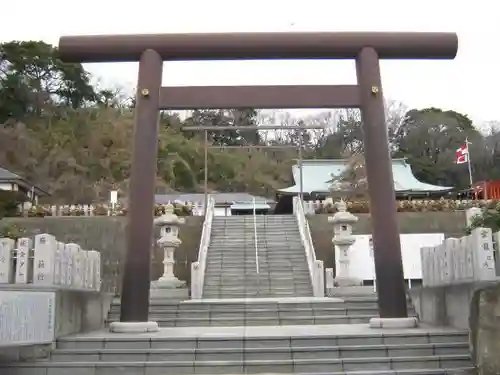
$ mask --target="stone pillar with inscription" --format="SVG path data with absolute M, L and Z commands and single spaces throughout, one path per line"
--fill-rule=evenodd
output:
M 13 266 L 13 259 L 15 243 L 14 239 L 6 238 L 0 238 L 0 284 L 8 284 L 12 282 L 14 273 Z
M 492 230 L 489 228 L 477 228 L 471 231 L 469 246 L 472 250 L 474 281 L 492 281 L 497 279 L 496 275 L 494 255 Z
M 32 252 L 32 240 L 28 238 L 20 238 L 17 243 L 16 262 L 16 267 L 15 284 L 28 284 L 30 277 L 30 267 Z
M 164 269 L 163 274 L 158 280 L 151 282 L 150 297 L 153 299 L 158 298 L 172 300 L 183 300 L 188 299 L 188 289 L 185 287 L 186 283 L 178 279 L 174 274 L 175 256 L 175 249 L 182 243 L 178 237 L 179 231 L 179 226 L 184 223 L 184 219 L 177 216 L 174 212 L 174 207 L 171 205 L 167 205 L 165 212 L 166 213 L 154 220 L 155 225 L 160 227 L 160 237 L 156 243 L 163 249 L 163 261 Z
M 83 267 L 81 256 L 81 249 L 79 245 L 74 243 L 65 244 L 68 251 L 69 259 L 71 264 L 72 265 L 68 264 L 68 271 L 71 276 L 71 283 L 68 285 L 76 289 L 82 289 L 82 273 Z
M 52 235 L 48 234 L 40 234 L 35 236 L 33 272 L 33 285 L 42 285 L 46 286 L 51 285 L 58 285 L 60 280 L 56 280 L 56 274 L 55 269 L 57 246 L 56 238 Z M 57 273 L 59 274 L 59 269 Z

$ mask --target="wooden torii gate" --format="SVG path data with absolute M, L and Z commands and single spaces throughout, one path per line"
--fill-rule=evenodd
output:
M 239 33 L 67 36 L 61 37 L 59 43 L 60 59 L 65 62 L 139 62 L 139 68 L 130 188 L 130 207 L 127 232 L 127 249 L 121 301 L 121 330 L 154 330 L 156 324 L 140 325 L 148 320 L 150 276 L 150 256 L 153 234 L 153 211 L 156 171 L 159 109 L 247 108 L 361 108 L 363 124 L 364 146 L 372 222 L 375 265 L 378 288 L 379 314 L 381 318 L 407 318 L 407 307 L 393 179 L 385 118 L 379 59 L 454 59 L 458 48 L 458 39 L 456 33 L 306 32 L 288 33 Z M 163 61 L 209 60 L 238 60 L 274 59 L 355 59 L 358 84 L 337 86 L 263 86 L 161 87 Z

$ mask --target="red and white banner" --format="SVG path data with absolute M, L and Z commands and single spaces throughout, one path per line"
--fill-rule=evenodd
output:
M 469 154 L 468 147 L 467 143 L 465 144 L 456 150 L 456 164 L 464 164 L 468 162 L 469 160 Z

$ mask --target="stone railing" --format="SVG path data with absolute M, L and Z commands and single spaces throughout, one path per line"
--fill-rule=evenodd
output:
M 208 203 L 202 230 L 197 261 L 191 264 L 191 299 L 200 299 L 202 295 L 204 283 L 206 264 L 206 259 L 211 235 L 212 223 L 214 215 L 215 200 L 211 196 Z
M 497 280 L 498 276 L 498 267 L 497 263 L 500 255 L 494 244 L 499 242 L 500 238 L 500 231 L 493 234 L 491 229 L 487 228 L 475 228 L 470 235 L 459 238 L 447 238 L 442 244 L 432 247 L 421 247 L 422 276 L 422 283 L 424 287 L 445 286 L 460 283 L 492 281 Z
M 324 297 L 324 267 L 322 261 L 316 259 L 314 247 L 310 232 L 309 225 L 305 215 L 301 200 L 297 197 L 293 197 L 294 211 L 298 224 L 301 241 L 304 247 L 308 264 L 309 271 L 313 288 L 313 293 L 315 297 Z
M 101 288 L 101 261 L 99 252 L 82 250 L 79 245 L 71 243 L 66 244 L 57 241 L 55 237 L 49 234 L 38 234 L 33 241 L 29 238 L 21 238 L 17 241 L 7 238 L 0 238 L 0 347 L 21 347 L 51 344 L 58 337 L 68 334 L 101 328 L 110 302 L 104 302 L 100 292 Z

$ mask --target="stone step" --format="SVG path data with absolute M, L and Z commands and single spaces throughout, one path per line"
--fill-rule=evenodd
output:
M 279 239 L 285 242 L 292 242 L 296 240 L 300 240 L 300 234 L 297 229 L 292 232 L 287 232 L 283 230 L 269 231 L 271 230 L 262 230 L 261 232 L 257 231 L 257 240 L 263 241 L 278 242 Z M 215 240 L 251 240 L 255 240 L 255 232 L 253 229 L 248 231 L 230 230 L 224 230 L 214 229 L 211 233 L 211 238 Z
M 87 362 L 58 362 L 22 363 L 13 365 L 5 364 L 0 366 L 1 371 L 8 371 L 2 375 L 34 374 L 55 375 L 71 373 L 88 375 L 99 374 L 156 375 L 199 374 L 230 374 L 269 373 L 312 375 L 344 375 L 348 374 L 357 375 L 476 375 L 477 371 L 471 364 L 457 368 L 435 368 L 440 364 L 439 357 L 432 359 L 425 366 L 425 358 L 413 365 L 410 358 L 409 363 L 400 361 L 393 363 L 389 359 L 385 362 L 378 361 L 372 366 L 355 361 L 363 371 L 346 372 L 334 369 L 353 368 L 351 364 L 354 360 L 333 360 L 329 361 L 311 360 L 264 361 L 248 361 L 243 364 L 238 362 L 230 361 L 221 365 L 217 362 L 163 362 L 159 361 L 151 362 L 98 362 L 94 365 Z M 376 370 L 390 366 L 395 369 Z M 375 368 L 375 370 L 364 370 L 367 368 Z M 459 361 L 459 365 L 467 361 Z
M 311 290 L 311 284 L 294 284 L 292 283 L 288 285 L 278 285 L 272 286 L 268 284 L 260 285 L 230 285 L 208 286 L 204 286 L 204 291 L 213 291 L 215 292 L 219 290 L 223 292 L 250 291 L 248 292 L 257 291 L 269 291 L 276 292 L 294 290 L 307 290 L 307 291 Z
M 282 278 L 278 279 L 262 279 L 259 281 L 252 280 L 236 282 L 225 278 L 222 279 L 212 279 L 204 281 L 204 287 L 215 287 L 235 285 L 257 286 L 268 287 L 282 287 L 292 285 L 311 285 L 311 281 L 307 278 L 303 278 L 296 280 L 291 278 L 285 279 Z
M 275 262 L 263 260 L 259 260 L 258 263 L 260 268 L 263 272 L 267 270 L 306 270 L 308 269 L 307 265 L 303 264 L 297 264 L 297 262 Z M 255 268 L 256 266 L 256 262 L 243 262 L 215 261 L 210 261 L 206 263 L 208 268 L 215 269 L 220 269 L 224 270 L 231 269 L 235 269 L 239 270 Z
M 312 292 L 300 292 L 288 291 L 290 292 L 283 291 L 279 293 L 269 292 L 264 291 L 254 292 L 219 292 L 221 291 L 213 292 L 208 291 L 202 294 L 203 298 L 216 299 L 230 299 L 253 298 L 279 298 L 306 297 L 312 297 Z
M 225 247 L 217 246 L 211 246 L 208 250 L 208 256 L 236 256 L 255 256 L 255 246 L 246 247 L 242 247 L 224 246 Z M 257 249 L 257 250 L 260 255 L 263 256 L 269 255 L 279 257 L 277 256 L 299 255 L 304 256 L 305 252 L 302 247 L 298 248 L 267 248 L 261 247 Z
M 295 270 L 300 273 L 305 273 L 309 274 L 308 266 L 303 261 L 303 264 L 288 263 L 288 264 L 269 263 L 264 261 L 258 261 L 259 265 L 263 273 L 268 269 L 272 271 L 283 272 L 291 272 Z M 225 274 L 227 270 L 228 271 L 240 271 L 252 269 L 255 267 L 255 263 L 251 263 L 245 264 L 241 262 L 239 263 L 213 262 L 207 262 L 206 267 L 212 269 L 223 269 Z
M 243 356 L 247 360 L 280 360 L 303 359 L 320 359 L 331 358 L 342 359 L 359 358 L 360 352 L 367 358 L 395 358 L 418 355 L 425 356 L 468 356 L 468 347 L 466 343 L 444 343 L 442 344 L 416 344 L 394 345 L 360 345 L 344 347 L 332 346 L 304 347 L 247 348 L 243 351 L 239 348 L 220 348 L 216 349 L 208 348 L 186 349 L 94 349 L 83 350 L 57 349 L 52 352 L 50 359 L 55 362 L 67 362 L 120 361 L 126 362 L 149 361 L 230 361 L 243 360 Z
M 262 265 L 269 264 L 286 267 L 292 267 L 307 268 L 307 265 L 305 257 L 301 259 L 291 259 L 275 258 L 257 257 L 253 256 L 239 259 L 228 259 L 230 258 L 215 259 L 208 257 L 206 265 L 212 265 L 223 264 L 231 267 L 235 267 L 240 266 L 243 268 L 248 265 L 255 265 L 257 258 L 257 262 Z
M 212 278 L 204 281 L 204 286 L 208 286 L 231 285 L 241 285 L 241 284 L 258 286 L 258 285 L 281 286 L 285 286 L 290 285 L 290 279 L 280 279 L 272 280 L 269 278 L 262 278 L 258 280 L 249 278 L 250 279 L 244 279 L 237 282 L 230 278 Z M 292 280 L 292 284 L 297 285 L 310 285 L 311 281 L 308 277 L 296 280 Z
M 207 264 L 218 263 L 222 263 L 247 264 L 255 264 L 256 259 L 261 263 L 270 263 L 277 264 L 275 263 L 292 264 L 306 264 L 307 260 L 305 255 L 290 257 L 282 256 L 284 257 L 272 256 L 274 257 L 262 256 L 260 255 L 256 257 L 255 254 L 250 255 L 238 257 L 234 255 L 230 256 L 219 256 L 213 257 L 209 255 L 207 259 Z
M 160 315 L 149 316 L 149 319 L 157 322 L 160 327 L 193 327 L 216 326 L 232 327 L 245 326 L 264 326 L 287 325 L 319 325 L 342 324 L 367 324 L 374 315 L 361 315 L 339 316 L 335 315 L 329 316 L 301 316 L 279 317 L 221 317 L 199 318 L 186 318 L 182 316 L 175 318 L 166 318 Z M 107 323 L 119 320 L 119 315 L 111 315 Z
M 250 294 L 255 295 L 270 294 L 281 295 L 286 294 L 291 296 L 298 295 L 308 295 L 312 296 L 312 287 L 304 288 L 296 288 L 292 287 L 284 288 L 246 288 L 244 287 L 240 289 L 234 288 L 204 288 L 203 291 L 204 295 L 210 294 L 211 295 L 224 295 L 229 293 L 233 295 L 245 295 Z
M 237 248 L 251 247 L 255 248 L 255 242 L 253 238 L 251 239 L 238 238 L 233 239 L 219 238 L 211 238 L 210 247 L 216 248 L 219 246 L 228 247 L 229 245 L 233 245 Z M 257 244 L 259 248 L 283 249 L 292 248 L 296 249 L 303 248 L 303 246 L 300 239 L 292 240 L 283 240 L 278 243 L 267 241 L 267 242 L 262 239 Z
M 209 246 L 209 250 L 232 251 L 255 251 L 255 243 L 252 241 L 248 241 L 245 243 L 241 242 L 223 241 L 219 243 L 216 241 L 212 241 Z M 261 243 L 256 246 L 259 250 L 272 252 L 287 251 L 296 251 L 294 252 L 304 251 L 301 243 L 299 242 L 287 244 L 283 242 L 279 244 L 269 244 Z
M 304 347 L 338 346 L 342 348 L 363 345 L 390 345 L 460 343 L 468 344 L 469 334 L 467 330 L 433 327 L 410 329 L 404 329 L 400 331 L 386 330 L 370 330 L 363 325 L 356 325 L 351 327 L 340 327 L 332 329 L 318 327 L 310 333 L 305 332 L 300 328 L 301 335 L 297 335 L 298 330 L 294 329 L 285 331 L 280 329 L 281 334 L 277 334 L 275 329 L 271 329 L 272 333 L 267 335 L 268 329 L 262 330 L 254 328 L 250 330 L 251 335 L 245 335 L 242 330 L 237 330 L 240 334 L 233 333 L 234 329 L 230 329 L 226 334 L 222 331 L 210 331 L 201 335 L 193 332 L 183 335 L 172 336 L 166 333 L 145 335 L 129 334 L 88 334 L 65 336 L 57 339 L 57 349 L 125 349 L 143 349 L 156 348 L 161 349 L 190 348 L 197 349 L 210 348 L 214 349 L 233 348 L 245 349 L 250 348 L 270 348 L 283 347 L 287 348 Z M 331 331 L 340 333 L 332 334 Z
M 251 313 L 263 310 L 289 311 L 296 309 L 311 309 L 314 311 L 319 311 L 327 309 L 347 309 L 348 311 L 355 310 L 378 311 L 377 299 L 369 300 L 352 301 L 348 299 L 344 300 L 335 300 L 331 302 L 326 298 L 320 300 L 323 302 L 270 302 L 257 302 L 262 300 L 251 302 L 244 302 L 236 300 L 225 300 L 214 302 L 203 302 L 193 301 L 177 303 L 158 300 L 152 300 L 150 303 L 150 311 L 178 312 L 181 314 L 185 311 L 196 311 L 205 310 L 214 313 L 224 311 L 237 312 L 246 311 Z M 115 312 L 119 312 L 120 306 L 120 299 L 115 299 L 111 307 L 111 311 Z
M 254 243 L 242 244 L 234 244 L 225 242 L 227 243 L 221 244 L 213 244 L 213 243 L 209 245 L 209 253 L 218 253 L 216 252 L 229 253 L 235 252 L 250 253 L 255 252 L 255 247 Z M 301 254 L 305 253 L 304 249 L 302 244 L 298 244 L 289 246 L 283 245 L 278 245 L 270 246 L 258 245 L 257 250 L 264 253 L 292 253 Z
M 294 218 L 289 218 L 282 220 L 256 219 L 255 221 L 253 217 L 248 217 L 243 220 L 213 220 L 212 224 L 216 224 L 221 225 L 225 224 L 228 225 L 235 225 L 252 224 L 256 223 L 259 225 L 265 224 L 269 225 L 273 225 L 286 224 L 290 225 L 294 224 L 297 225 L 297 220 Z
M 235 298 L 250 297 L 279 296 L 283 297 L 285 296 L 289 297 L 302 296 L 312 296 L 312 288 L 293 288 L 291 287 L 286 289 L 268 288 L 249 288 L 235 289 L 213 288 L 203 288 L 203 297 L 207 299 L 210 295 L 210 298 Z
M 216 279 L 221 277 L 230 278 L 240 277 L 243 279 L 250 277 L 256 277 L 256 270 L 251 268 L 243 269 L 240 268 L 236 270 L 219 268 L 211 267 L 206 269 L 205 280 Z M 265 270 L 260 270 L 259 279 L 268 281 L 277 280 L 282 280 L 287 279 L 291 281 L 295 279 L 302 281 L 309 280 L 310 278 L 308 271 L 294 271 L 290 270 L 286 271 L 280 270 L 269 271 Z M 247 282 L 241 279 L 240 283 Z
M 320 316 L 341 316 L 364 315 L 378 316 L 378 309 L 375 307 L 360 307 L 352 308 L 334 307 L 310 308 L 297 307 L 286 308 L 277 306 L 265 308 L 253 309 L 223 309 L 219 310 L 205 309 L 197 309 L 195 305 L 189 309 L 178 309 L 166 310 L 152 306 L 149 309 L 150 315 L 162 315 L 166 318 L 174 318 L 178 316 L 189 318 L 201 318 L 206 319 L 212 317 L 218 317 L 222 318 L 227 317 L 284 317 L 307 316 L 311 317 Z M 110 310 L 110 316 L 118 316 L 120 312 L 119 306 L 114 305 Z
M 288 231 L 283 229 L 277 230 L 262 229 L 257 231 L 257 239 L 263 241 L 279 242 L 277 240 L 282 240 L 288 242 L 301 238 L 297 228 L 292 231 Z M 213 229 L 211 232 L 211 238 L 216 239 L 255 239 L 255 231 L 253 229 L 249 230 L 239 230 Z
M 288 270 L 284 271 L 278 270 L 260 270 L 257 274 L 255 267 L 239 268 L 234 270 L 232 269 L 216 267 L 209 267 L 208 265 L 205 274 L 205 281 L 213 279 L 219 279 L 234 280 L 234 282 L 246 282 L 250 280 L 262 280 L 269 281 L 271 277 L 274 280 L 283 279 L 297 278 L 300 280 L 308 280 L 311 278 L 308 270 L 304 268 L 303 270 Z
M 252 268 L 242 269 L 241 268 L 236 271 L 212 267 L 207 269 L 205 275 L 205 281 L 212 280 L 228 280 L 240 276 L 241 278 L 239 282 L 234 281 L 234 283 L 240 284 L 249 282 L 247 278 L 256 277 L 256 270 Z M 268 283 L 277 280 L 287 280 L 292 283 L 294 279 L 303 282 L 310 279 L 309 272 L 295 271 L 289 270 L 285 272 L 281 271 L 274 271 L 260 270 L 259 277 L 258 279 Z M 252 284 L 257 284 L 254 282 L 250 282 Z
M 257 258 L 255 250 L 242 252 L 243 251 L 235 251 L 231 250 L 210 252 L 212 251 L 209 248 L 207 260 L 220 260 L 225 259 L 230 260 L 232 259 L 237 260 L 248 259 L 248 260 Z M 260 258 L 272 260 L 278 260 L 283 259 L 289 261 L 305 262 L 307 259 L 304 252 L 299 252 L 295 251 L 291 252 L 287 251 L 274 252 L 258 251 L 257 256 Z
M 333 308 L 352 306 L 356 307 L 363 306 L 377 306 L 377 299 L 363 299 L 352 297 L 340 299 L 339 298 L 317 297 L 313 298 L 301 299 L 292 298 L 278 299 L 234 300 L 189 300 L 178 302 L 167 302 L 160 300 L 155 300 L 149 305 L 169 309 L 189 310 L 194 309 L 198 310 L 202 309 L 215 310 L 236 309 L 245 310 L 277 308 L 287 310 L 299 308 L 310 308 L 314 309 Z M 118 306 L 120 302 L 119 296 L 113 300 L 112 306 Z
M 232 267 L 228 266 L 207 265 L 205 276 L 205 280 L 212 276 L 223 275 L 227 276 L 250 275 L 257 274 L 256 267 L 248 266 L 247 267 L 237 266 Z M 259 275 L 264 275 L 261 277 L 285 276 L 294 277 L 294 276 L 303 278 L 310 277 L 307 267 L 297 267 L 293 268 L 292 266 L 288 267 L 266 267 L 261 264 L 259 270 Z
M 255 255 L 255 246 L 241 247 L 235 247 L 227 245 L 221 246 L 213 246 L 211 245 L 208 249 L 209 256 L 214 255 L 236 255 L 240 256 L 245 255 Z M 287 254 L 294 255 L 304 255 L 305 253 L 303 247 L 276 247 L 272 248 L 268 247 L 258 247 L 257 250 L 260 254 L 264 255 L 268 254 L 278 256 L 286 256 Z

